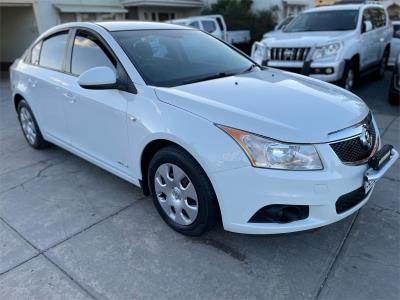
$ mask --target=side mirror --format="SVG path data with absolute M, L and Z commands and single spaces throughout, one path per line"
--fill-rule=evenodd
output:
M 367 32 L 371 31 L 373 26 L 372 27 L 372 22 L 370 21 L 364 21 L 363 24 L 363 32 Z
M 82 88 L 89 89 L 113 89 L 117 88 L 117 77 L 115 71 L 110 68 L 111 67 L 102 66 L 100 67 L 95 67 L 88 70 L 81 74 L 78 79 L 78 83 Z

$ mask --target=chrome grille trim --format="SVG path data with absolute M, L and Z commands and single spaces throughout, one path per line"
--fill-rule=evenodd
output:
M 277 48 L 271 48 L 270 51 L 270 58 L 271 60 L 284 61 L 305 61 L 310 51 L 310 48 L 279 48 L 275 47 Z

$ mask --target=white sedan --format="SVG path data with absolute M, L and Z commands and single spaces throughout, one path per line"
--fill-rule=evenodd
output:
M 246 56 L 215 38 L 198 30 L 169 24 L 130 22 L 107 22 L 103 23 L 72 23 L 60 25 L 42 34 L 11 68 L 12 99 L 27 142 L 36 149 L 55 144 L 141 187 L 145 194 L 151 194 L 156 208 L 166 223 L 181 234 L 200 235 L 212 227 L 220 217 L 226 230 L 243 233 L 258 234 L 282 233 L 310 229 L 335 222 L 355 212 L 369 200 L 375 183 L 398 158 L 398 152 L 388 145 L 382 147 L 377 125 L 369 109 L 360 98 L 338 87 L 306 77 L 259 66 Z

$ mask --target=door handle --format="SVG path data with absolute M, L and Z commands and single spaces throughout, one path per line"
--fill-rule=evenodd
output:
M 384 42 L 385 40 L 385 39 L 381 37 L 379 40 L 381 41 L 379 42 Z
M 31 87 L 36 87 L 37 82 L 38 81 L 30 78 L 29 79 L 28 77 L 28 82 Z
M 65 92 L 63 95 L 67 98 L 68 98 L 69 103 L 73 104 L 74 103 L 76 102 L 76 96 L 70 92 Z

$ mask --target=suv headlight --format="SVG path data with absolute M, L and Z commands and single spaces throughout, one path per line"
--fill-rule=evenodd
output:
M 268 59 L 268 54 L 269 52 L 267 48 L 262 43 L 258 42 L 256 42 L 253 46 L 252 57 L 254 61 L 261 65 L 264 60 L 267 59 Z
M 283 143 L 260 136 L 244 131 L 220 125 L 216 125 L 234 139 L 239 144 L 246 154 L 254 167 L 287 170 L 319 170 L 323 169 L 323 166 L 317 151 L 313 145 Z
M 319 59 L 331 56 L 335 56 L 339 51 L 341 49 L 342 45 L 340 42 L 336 42 L 334 43 L 328 44 L 321 46 L 316 47 L 316 48 L 313 55 L 313 59 Z

